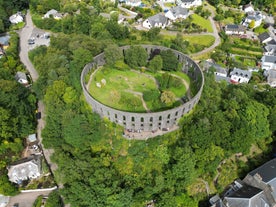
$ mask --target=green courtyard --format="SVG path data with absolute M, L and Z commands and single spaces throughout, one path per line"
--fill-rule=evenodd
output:
M 159 111 L 175 107 L 181 104 L 181 97 L 185 96 L 190 81 L 188 76 L 186 74 L 179 72 L 159 72 L 153 73 L 148 71 L 142 72 L 139 70 L 120 70 L 108 67 L 103 67 L 94 72 L 89 85 L 89 93 L 98 101 L 108 106 L 119 110 L 135 112 L 150 112 Z M 163 92 L 169 94 L 168 98 L 172 98 L 174 100 L 168 103 L 164 100 Z

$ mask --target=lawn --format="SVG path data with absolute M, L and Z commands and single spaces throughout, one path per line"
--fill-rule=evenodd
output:
M 191 21 L 194 23 L 202 27 L 202 28 L 207 30 L 207 32 L 213 32 L 212 26 L 209 20 L 207 20 L 200 16 L 196 14 L 192 14 L 191 16 L 193 20 Z
M 256 60 L 255 58 L 245 57 L 235 56 L 236 61 L 240 62 L 241 63 L 246 66 L 255 67 L 256 65 Z
M 92 96 L 97 100 L 102 103 L 113 108 L 126 111 L 146 112 L 146 108 L 144 108 L 143 103 L 143 92 L 151 90 L 158 90 L 158 86 L 155 79 L 153 75 L 149 73 L 142 73 L 137 71 L 131 70 L 120 70 L 108 68 L 101 68 L 94 75 L 93 80 L 89 87 L 89 91 Z M 157 100 L 147 101 L 146 104 L 148 109 L 152 111 L 159 111 L 168 106 L 161 103 L 159 99 Z M 186 88 L 184 84 L 179 87 L 171 87 L 167 89 L 174 93 L 177 98 L 181 98 L 186 92 Z M 182 79 L 189 84 L 189 77 L 181 72 L 175 72 L 178 78 Z

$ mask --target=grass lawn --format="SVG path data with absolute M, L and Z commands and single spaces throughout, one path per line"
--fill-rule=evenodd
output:
M 191 16 L 193 20 L 191 21 L 194 23 L 202 27 L 202 28 L 207 30 L 207 32 L 213 32 L 212 26 L 209 20 L 207 20 L 200 16 L 196 14 L 192 14 Z
M 145 112 L 146 110 L 143 105 L 143 92 L 151 90 L 158 90 L 158 86 L 155 79 L 153 75 L 149 73 L 141 73 L 137 71 L 125 70 L 121 70 L 106 68 L 102 68 L 97 71 L 93 78 L 93 82 L 90 84 L 89 89 L 90 94 L 97 100 L 102 103 L 113 108 L 126 111 L 141 112 Z M 147 108 L 152 111 L 159 111 L 168 106 L 161 103 L 159 100 L 146 101 Z M 174 93 L 177 98 L 181 98 L 186 92 L 186 88 L 184 84 L 179 87 L 171 87 L 167 89 Z M 188 76 L 180 72 L 174 72 L 177 76 L 185 81 L 189 84 L 190 81 Z M 105 80 L 106 84 L 104 84 L 102 80 Z M 97 84 L 102 86 L 98 88 Z
M 227 18 L 222 20 L 221 22 L 226 25 L 227 24 L 234 24 L 234 18 L 233 17 L 229 17 Z
M 237 56 L 235 57 L 236 61 L 237 61 L 241 63 L 246 66 L 254 67 L 256 66 L 256 62 L 255 58 L 249 58 Z

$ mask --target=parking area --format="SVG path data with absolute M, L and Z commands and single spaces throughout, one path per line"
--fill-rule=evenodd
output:
M 50 33 L 48 33 L 44 31 L 37 28 L 34 28 L 27 43 L 28 45 L 28 50 L 31 50 L 38 46 L 45 45 L 45 46 L 49 46 L 50 44 Z

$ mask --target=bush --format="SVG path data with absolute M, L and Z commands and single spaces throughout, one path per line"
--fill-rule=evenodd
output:
M 153 89 L 151 90 L 145 91 L 143 94 L 143 99 L 146 101 L 151 101 L 155 100 L 159 98 L 160 94 L 159 90 L 155 89 Z

